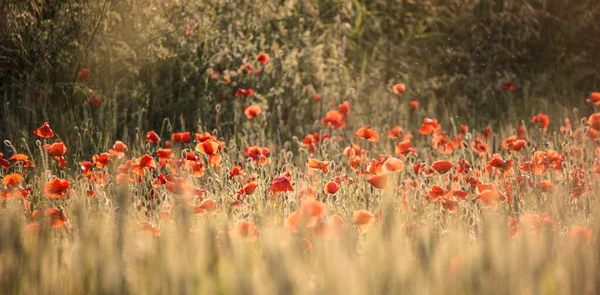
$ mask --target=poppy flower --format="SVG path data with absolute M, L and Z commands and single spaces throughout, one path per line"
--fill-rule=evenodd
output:
M 173 133 L 171 138 L 173 142 L 188 143 L 191 141 L 191 136 L 190 132 L 180 132 L 176 133 Z
M 110 152 L 111 156 L 116 157 L 119 159 L 123 158 L 125 155 L 125 151 L 129 148 L 121 141 L 116 141 L 112 148 L 112 149 L 109 150 L 109 154 Z
M 489 148 L 487 143 L 486 142 L 485 138 L 482 138 L 478 136 L 479 137 L 475 137 L 471 144 L 471 146 L 472 150 L 476 152 L 479 156 L 480 157 L 484 157 L 488 152 Z
M 22 182 L 23 181 L 23 177 L 19 174 L 12 173 L 4 176 L 3 181 L 3 183 L 6 187 L 11 188 L 19 186 Z
M 145 155 L 137 159 L 136 161 L 139 166 L 144 169 L 155 170 L 157 169 L 156 163 L 153 157 L 149 155 L 145 154 Z
M 157 143 L 161 141 L 160 137 L 159 136 L 155 131 L 152 130 L 148 132 L 146 136 L 146 142 L 148 142 Z
M 437 131 L 441 128 L 439 124 L 437 119 L 433 119 L 425 118 L 419 130 L 419 133 L 425 135 L 431 134 Z
M 195 149 L 199 152 L 208 155 L 213 155 L 219 152 L 220 147 L 219 142 L 213 139 L 208 139 L 210 140 L 207 140 L 197 144 Z
M 412 146 L 411 140 L 403 140 L 405 141 L 398 142 L 395 146 L 395 153 L 399 155 L 405 155 L 403 156 L 413 153 L 411 154 L 416 154 L 417 150 L 417 148 Z
M 355 137 L 367 139 L 368 141 L 372 141 L 374 142 L 378 141 L 379 137 L 377 133 L 374 130 L 370 129 L 370 125 L 367 125 L 366 127 L 358 129 L 356 133 L 355 132 Z
M 593 232 L 592 230 L 586 227 L 580 226 L 572 226 L 571 230 L 569 235 L 571 239 L 577 242 L 585 244 L 589 244 L 592 242 Z
M 260 63 L 264 65 L 268 63 L 270 59 L 270 56 L 266 53 L 260 53 L 256 58 L 256 60 L 260 62 Z
M 103 153 L 99 155 L 94 154 L 96 155 L 93 156 L 93 161 L 99 169 L 100 168 L 104 168 L 109 164 L 107 163 L 112 162 L 112 159 L 110 154 L 108 153 Z
M 56 178 L 51 181 L 45 184 L 44 189 L 45 195 L 49 197 L 50 198 L 59 198 L 66 197 L 68 194 L 68 190 L 70 187 L 70 182 L 64 179 L 63 179 Z
M 388 174 L 386 173 L 384 174 L 376 175 L 371 177 L 367 179 L 367 182 L 377 189 L 383 189 L 387 187 L 389 183 L 388 178 Z
M 438 160 L 440 161 L 435 161 L 431 166 L 432 169 L 441 174 L 443 174 L 447 172 L 453 167 L 453 163 L 449 161 L 445 160 Z
M 229 173 L 230 180 L 231 179 L 232 179 L 236 176 L 241 175 L 245 175 L 245 172 L 241 164 L 237 164 L 239 165 L 233 165 Z
M 321 95 L 317 94 L 313 95 L 313 101 L 315 102 L 319 102 L 321 99 Z
M 325 185 L 324 192 L 327 194 L 334 194 L 340 189 L 340 185 L 337 182 L 331 181 Z
M 58 141 L 52 144 L 45 144 L 44 147 L 49 156 L 54 157 L 60 157 L 64 155 L 66 153 L 67 149 L 63 142 L 62 141 Z
M 405 92 L 406 88 L 405 84 L 402 84 L 401 83 L 393 85 L 392 89 L 395 94 L 399 96 L 403 94 Z
M 138 228 L 138 232 L 144 233 L 150 236 L 155 237 L 159 237 L 160 235 L 160 231 L 158 227 L 158 226 L 148 222 L 142 222 Z
M 587 124 L 589 124 L 591 128 L 595 129 L 596 131 L 600 131 L 600 113 L 591 114 L 587 121 Z
M 244 112 L 244 113 L 248 119 L 251 119 L 260 114 L 262 110 L 261 110 L 260 106 L 256 105 L 252 105 L 245 107 Z
M 249 195 L 253 194 L 253 193 L 258 186 L 258 183 L 255 181 L 250 181 L 241 188 L 237 193 L 239 195 Z
M 292 186 L 291 185 L 291 174 L 287 171 L 282 176 L 274 178 L 270 187 L 268 188 L 272 191 L 276 193 L 289 191 L 293 192 L 294 190 Z
M 251 221 L 243 221 L 238 224 L 236 231 L 236 234 L 240 237 L 246 242 L 249 243 L 253 242 L 257 240 L 258 232 L 259 232 L 257 227 L 255 223 Z
M 590 95 L 590 97 L 586 99 L 586 102 L 593 103 L 595 105 L 600 105 L 600 92 L 592 92 Z
M 88 68 L 82 68 L 78 74 L 78 79 L 81 80 L 85 80 L 90 76 L 91 72 L 92 71 Z
M 541 129 L 542 131 L 546 131 L 549 125 L 549 117 L 546 115 L 541 113 L 533 117 L 531 122 L 534 123 L 540 124 Z
M 343 103 L 338 106 L 338 111 L 342 116 L 343 121 L 346 121 L 350 111 L 350 106 L 348 101 L 344 101 Z
M 365 232 L 369 229 L 373 222 L 375 218 L 374 214 L 366 210 L 359 210 L 353 212 L 353 219 L 354 223 L 358 226 L 358 230 L 360 234 L 366 233 Z
M 3 169 L 7 169 L 10 166 L 10 162 L 7 160 L 3 158 L 4 154 L 0 152 L 0 167 L 5 168 Z
M 335 111 L 330 111 L 326 113 L 325 117 L 321 118 L 321 123 L 325 125 L 329 125 L 330 127 L 338 129 L 342 129 L 345 125 L 346 124 L 343 118 L 343 114 L 338 111 L 334 110 Z
M 391 157 L 384 161 L 382 168 L 384 173 L 385 172 L 395 172 L 404 170 L 404 163 L 399 159 L 392 157 Z
M 59 228 L 63 226 L 63 225 L 67 223 L 67 219 L 62 209 L 52 208 L 50 208 L 46 210 L 44 215 L 49 219 L 51 227 L 55 228 Z
M 331 163 L 331 161 L 321 161 L 314 159 L 308 159 L 307 161 L 307 165 L 309 168 L 322 171 L 324 173 L 328 173 L 329 171 L 329 166 Z
M 410 107 L 413 111 L 418 109 L 420 105 L 421 104 L 417 101 L 410 101 L 409 104 Z
M 438 202 L 440 198 L 448 193 L 448 191 L 437 185 L 433 185 L 428 193 L 425 197 L 426 200 L 430 200 L 433 202 Z
M 51 130 L 49 125 L 48 122 L 44 122 L 42 126 L 34 130 L 34 134 L 40 137 L 45 138 L 51 138 L 55 136 L 54 132 Z
M 235 94 L 235 97 L 238 97 L 240 95 L 248 96 L 252 96 L 254 94 L 254 90 L 252 89 L 246 89 L 238 88 L 238 89 Z
M 456 201 L 451 199 L 443 198 L 442 199 L 441 205 L 443 209 L 450 213 L 457 213 L 459 209 L 459 203 Z
M 92 95 L 92 97 L 87 101 L 94 107 L 99 107 L 101 105 L 102 101 L 97 95 Z
M 13 161 L 18 163 L 22 163 L 24 167 L 35 167 L 35 164 L 28 160 L 28 156 L 24 154 L 14 154 L 13 156 L 8 159 L 11 161 Z
M 269 149 L 256 146 L 248 146 L 244 151 L 244 156 L 252 158 L 254 162 L 258 165 L 263 165 L 268 163 L 269 162 L 268 157 L 270 155 L 270 151 Z
M 503 81 L 505 82 L 500 83 L 498 87 L 498 88 L 502 90 L 506 90 L 515 91 L 517 88 L 514 84 L 508 81 Z
M 194 206 L 193 205 L 194 212 L 196 215 L 200 215 L 202 216 L 207 214 L 207 213 L 216 209 L 216 202 L 211 199 L 207 199 L 202 201 L 200 205 Z

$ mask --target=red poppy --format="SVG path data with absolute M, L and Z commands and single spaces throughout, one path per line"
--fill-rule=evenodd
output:
M 600 131 L 600 113 L 591 114 L 587 121 L 587 124 L 589 124 L 591 128 L 592 128 L 597 131 Z
M 171 138 L 173 142 L 188 143 L 191 141 L 191 133 L 189 132 L 180 132 L 176 133 L 173 133 Z
M 34 134 L 40 137 L 45 138 L 51 138 L 55 136 L 54 132 L 51 130 L 49 125 L 48 122 L 44 122 L 44 124 L 40 127 L 34 130 Z
M 447 172 L 453 167 L 453 163 L 449 161 L 445 160 L 440 160 L 433 163 L 432 162 L 431 168 L 438 172 L 438 173 L 443 174 Z
M 81 80 L 85 80 L 90 76 L 91 72 L 92 71 L 88 68 L 82 68 L 78 74 L 78 79 Z
M 236 98 L 237 97 L 240 95 L 248 96 L 252 96 L 254 94 L 254 90 L 252 89 L 246 89 L 238 88 L 238 89 L 235 94 Z
M 94 95 L 92 95 L 92 96 L 88 101 L 90 104 L 91 105 L 95 107 L 99 107 L 100 106 L 102 102 L 100 98 L 98 96 Z
M 9 188 L 13 188 L 18 186 L 22 183 L 23 179 L 23 177 L 19 174 L 11 173 L 13 174 L 8 174 L 4 176 L 3 180 L 3 184 L 7 187 Z
M 392 88 L 392 89 L 395 94 L 400 96 L 401 95 L 405 92 L 406 88 L 405 84 L 401 84 L 401 83 L 399 84 L 395 84 Z
M 251 221 L 243 221 L 238 224 L 236 232 L 237 235 L 242 238 L 245 242 L 249 243 L 253 242 L 257 240 L 258 232 L 259 232 L 257 227 L 255 223 Z
M 261 110 L 260 106 L 256 105 L 252 105 L 245 107 L 244 112 L 244 113 L 248 119 L 251 119 L 260 114 L 262 110 Z
M 343 121 L 346 121 L 349 113 L 350 111 L 350 106 L 348 101 L 344 101 L 343 103 L 338 106 L 338 111 L 342 116 Z
M 505 82 L 500 83 L 498 87 L 502 90 L 506 90 L 515 91 L 517 88 L 514 84 L 508 81 L 503 81 Z
M 290 191 L 294 191 L 293 187 L 291 185 L 291 174 L 287 170 L 282 176 L 274 178 L 270 187 L 268 188 L 272 191 L 276 193 Z
M 44 147 L 49 156 L 54 157 L 60 157 L 64 155 L 66 153 L 67 149 L 63 142 L 62 141 L 58 141 L 52 144 L 45 144 Z
M 59 198 L 66 197 L 68 194 L 68 190 L 70 187 L 70 182 L 64 179 L 63 179 L 56 178 L 51 181 L 45 184 L 44 189 L 45 194 L 50 198 Z
M 258 186 L 258 183 L 255 181 L 250 181 L 241 188 L 237 193 L 239 195 L 251 195 L 255 191 Z
M 426 135 L 431 134 L 437 131 L 441 128 L 439 124 L 437 119 L 431 119 L 425 118 L 419 130 L 419 133 L 422 134 Z
M 367 139 L 368 141 L 372 141 L 375 142 L 379 140 L 379 138 L 378 134 L 374 130 L 370 129 L 370 125 L 367 125 L 366 127 L 358 129 L 356 133 L 355 132 L 355 137 Z
M 256 60 L 260 62 L 260 63 L 264 65 L 268 63 L 270 59 L 270 56 L 266 53 L 260 53 L 256 58 Z
M 269 149 L 256 146 L 248 146 L 244 151 L 244 156 L 252 158 L 257 165 L 263 165 L 268 163 L 269 161 L 270 150 Z
M 420 104 L 418 101 L 411 101 L 410 100 L 409 105 L 413 111 L 419 108 Z
M 341 129 L 345 126 L 345 122 L 343 118 L 343 114 L 338 111 L 334 110 L 335 111 L 330 111 L 326 113 L 325 118 L 324 116 L 321 120 L 322 124 L 327 125 L 328 125 L 333 128 L 340 129 Z
M 337 182 L 331 181 L 325 185 L 324 192 L 327 194 L 334 194 L 340 189 L 340 185 Z
M 100 168 L 104 168 L 109 164 L 107 163 L 112 162 L 112 159 L 110 154 L 108 153 L 101 153 L 103 154 L 93 156 L 93 161 L 99 169 Z
M 417 150 L 417 148 L 412 146 L 411 140 L 403 140 L 405 141 L 398 142 L 395 146 L 395 153 L 399 155 L 405 155 L 412 154 L 410 153 L 416 154 Z
M 533 117 L 531 122 L 540 124 L 542 131 L 546 131 L 549 125 L 549 117 L 546 115 L 541 113 Z
M 592 92 L 590 95 L 590 97 L 586 99 L 587 102 L 592 103 L 595 105 L 600 105 L 600 92 Z
M 315 102 L 319 102 L 321 99 L 321 95 L 317 94 L 313 95 L 313 101 Z
M 220 148 L 219 142 L 213 139 L 209 139 L 196 145 L 196 151 L 200 152 L 207 155 L 213 155 L 219 152 Z
M 161 141 L 160 137 L 159 136 L 155 131 L 152 130 L 148 132 L 146 138 L 146 142 L 148 142 L 157 143 Z

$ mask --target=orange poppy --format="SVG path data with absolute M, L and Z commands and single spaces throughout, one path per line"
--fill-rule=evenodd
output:
M 365 232 L 369 229 L 373 222 L 375 218 L 374 214 L 366 210 L 359 210 L 353 212 L 353 219 L 354 223 L 358 226 L 358 230 L 360 234 L 366 233 Z
M 395 146 L 395 153 L 399 155 L 404 155 L 404 156 L 412 153 L 416 155 L 417 149 L 416 147 L 415 147 L 410 146 L 412 145 L 411 140 L 403 140 L 405 141 L 398 142 Z
M 441 205 L 443 209 L 450 213 L 457 213 L 459 209 L 459 203 L 456 201 L 451 199 L 443 198 L 442 199 Z
M 49 197 L 50 198 L 59 198 L 66 197 L 68 194 L 68 190 L 70 187 L 70 182 L 64 179 L 63 179 L 56 178 L 51 181 L 45 184 L 44 189 L 45 195 Z
M 199 152 L 210 156 L 215 154 L 219 152 L 220 148 L 219 142 L 213 139 L 209 139 L 197 144 L 195 149 Z
M 600 131 L 600 113 L 595 113 L 591 115 L 590 116 L 587 121 L 587 124 L 589 124 L 591 128 L 592 128 L 597 131 Z
M 49 218 L 50 223 L 51 227 L 55 228 L 59 228 L 63 226 L 63 225 L 67 223 L 67 219 L 62 209 L 52 208 L 50 208 L 45 211 L 45 216 Z
M 376 175 L 371 177 L 367 179 L 367 182 L 377 189 L 383 189 L 387 187 L 389 183 L 388 178 L 388 174 L 386 173 L 384 174 Z
M 244 113 L 248 119 L 251 119 L 260 114 L 262 110 L 261 110 L 260 106 L 256 105 L 251 105 L 244 108 Z
M 425 197 L 426 200 L 429 200 L 434 202 L 438 202 L 440 198 L 448 193 L 448 191 L 437 185 L 433 185 L 428 193 Z
M 270 59 L 270 56 L 266 53 L 260 53 L 256 58 L 256 60 L 260 62 L 260 63 L 264 65 L 268 63 Z
M 42 126 L 34 130 L 34 134 L 40 137 L 45 138 L 51 138 L 55 136 L 54 132 L 51 129 L 48 122 L 44 122 Z
M 22 182 L 23 181 L 23 177 L 19 174 L 11 173 L 13 174 L 8 174 L 4 176 L 3 181 L 3 183 L 6 187 L 11 188 L 19 186 Z
M 440 161 L 435 161 L 431 166 L 432 169 L 441 174 L 443 174 L 447 172 L 453 167 L 453 163 L 451 161 L 443 160 L 438 160 Z
M 404 164 L 402 160 L 395 158 L 391 157 L 384 161 L 382 168 L 383 172 L 395 172 L 404 170 Z
M 309 168 L 322 171 L 324 173 L 328 173 L 329 171 L 329 167 L 331 163 L 331 161 L 321 161 L 314 159 L 308 159 L 307 161 L 307 165 Z
M 372 141 L 375 142 L 379 140 L 379 138 L 378 134 L 374 130 L 370 129 L 370 125 L 367 125 L 366 127 L 358 129 L 356 133 L 355 132 L 355 137 L 367 139 L 368 141 Z
M 342 116 L 343 121 L 346 121 L 349 113 L 350 111 L 350 106 L 348 101 L 344 101 L 343 103 L 338 106 L 338 111 Z
M 570 235 L 569 235 L 571 239 L 577 242 L 585 244 L 589 244 L 592 242 L 593 232 L 592 230 L 586 227 L 580 226 L 572 226 L 571 230 L 570 231 Z
M 145 155 L 137 159 L 136 161 L 139 166 L 144 169 L 155 170 L 157 169 L 156 163 L 153 157 L 149 155 L 145 154 Z
M 241 167 L 241 162 L 240 164 L 234 165 L 233 165 L 229 174 L 230 179 L 233 179 L 235 176 L 240 175 L 245 175 L 245 172 L 242 166 Z

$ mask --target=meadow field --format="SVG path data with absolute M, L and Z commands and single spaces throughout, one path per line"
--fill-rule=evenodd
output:
M 600 190 L 600 4 L 597 0 L 264 0 L 0 0 L 0 294 L 600 294 L 600 211 L 596 191 Z

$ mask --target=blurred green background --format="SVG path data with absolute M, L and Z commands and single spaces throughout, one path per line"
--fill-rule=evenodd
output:
M 572 113 L 573 108 L 581 108 L 590 92 L 600 89 L 600 0 L 551 1 L 547 0 L 440 0 L 422 1 L 346 0 L 237 1 L 135 0 L 0 0 L 0 139 L 31 138 L 31 131 L 47 120 L 59 136 L 78 151 L 91 153 L 107 147 L 116 139 L 131 140 L 152 129 L 166 133 L 177 131 L 215 131 L 226 140 L 253 133 L 251 140 L 264 141 L 268 138 L 282 142 L 323 128 L 318 121 L 323 114 L 345 100 L 353 106 L 349 126 L 407 124 L 408 102 L 414 100 L 421 102 L 423 116 L 436 117 L 447 123 L 450 116 L 463 123 L 479 126 L 509 121 L 515 124 L 539 112 L 547 112 L 555 122 Z M 246 120 L 242 108 L 250 103 L 260 105 L 264 111 L 259 120 Z M 391 85 L 404 82 L 408 89 L 400 98 L 392 93 Z M 251 88 L 256 91 L 253 97 L 234 97 L 237 88 Z M 272 56 L 270 62 L 264 67 L 255 59 L 262 51 Z M 497 86 L 508 80 L 518 88 L 514 91 L 502 90 Z M 311 97 L 319 93 L 323 99 L 317 103 Z M 88 78 L 79 74 L 85 68 L 90 70 Z

